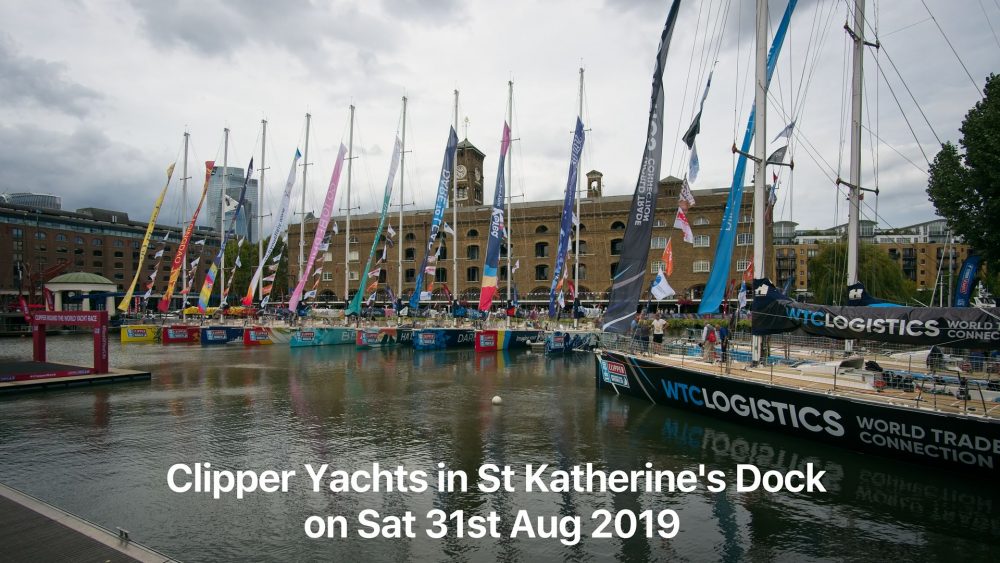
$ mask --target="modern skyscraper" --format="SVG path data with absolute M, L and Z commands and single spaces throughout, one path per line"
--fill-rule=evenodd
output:
M 258 179 L 250 179 L 247 185 L 246 200 L 235 225 L 235 237 L 246 237 L 247 242 L 255 243 L 259 235 L 256 231 L 256 217 L 259 212 L 258 192 L 257 187 Z M 208 208 L 208 227 L 219 231 L 220 201 L 223 185 L 223 166 L 216 166 L 211 176 L 206 204 Z M 230 202 L 232 206 L 236 206 L 245 178 L 243 168 L 229 166 L 226 187 L 227 195 L 231 198 Z M 225 228 L 228 228 L 233 216 L 233 211 L 227 211 L 225 217 Z

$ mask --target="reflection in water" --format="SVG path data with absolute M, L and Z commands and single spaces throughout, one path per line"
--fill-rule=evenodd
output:
M 946 474 L 785 437 L 594 391 L 592 355 L 547 357 L 529 352 L 476 354 L 472 349 L 416 352 L 403 347 L 359 351 L 350 346 L 304 348 L 264 347 L 112 346 L 115 362 L 153 371 L 153 381 L 0 397 L 0 475 L 3 481 L 103 525 L 125 527 L 139 540 L 182 560 L 456 560 L 461 561 L 622 560 L 869 559 L 874 552 L 885 558 L 936 559 L 959 553 L 966 559 L 989 560 L 1000 533 L 995 486 L 957 480 Z M 690 493 L 524 493 L 523 466 L 543 463 L 562 470 L 589 463 L 602 470 L 642 468 L 649 461 L 656 469 L 722 469 L 732 476 L 738 464 L 750 463 L 766 469 L 798 469 L 811 462 L 824 471 L 828 493 L 696 492 Z M 303 464 L 329 464 L 329 470 L 371 470 L 375 461 L 383 468 L 463 471 L 471 478 L 466 491 L 347 493 L 313 492 Z M 217 469 L 295 469 L 298 475 L 290 492 L 213 500 L 208 494 L 173 494 L 166 487 L 165 472 L 173 463 L 211 462 Z M 351 520 L 366 507 L 385 515 L 417 514 L 417 538 L 307 540 L 301 526 L 309 515 L 347 515 Z M 671 540 L 641 535 L 626 539 L 590 539 L 594 510 L 657 510 L 678 510 L 682 532 Z M 427 538 L 425 514 L 432 509 L 476 515 L 497 512 L 502 520 L 500 539 Z M 567 547 L 556 539 L 509 538 L 514 520 L 520 510 L 542 517 L 582 517 L 581 543 Z M 517 492 L 483 493 L 475 487 L 478 469 L 485 463 L 518 468 Z M 67 361 L 89 352 L 86 339 L 63 338 L 57 352 Z M 0 358 L 27 354 L 28 342 L 0 341 Z M 494 394 L 504 397 L 500 408 L 490 404 Z

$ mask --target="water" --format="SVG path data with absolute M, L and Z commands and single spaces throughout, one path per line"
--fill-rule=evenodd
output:
M 593 356 L 546 357 L 527 353 L 477 355 L 472 351 L 356 350 L 346 345 L 311 349 L 129 345 L 112 344 L 112 364 L 153 371 L 152 381 L 0 396 L 0 481 L 104 526 L 127 528 L 133 539 L 184 561 L 306 560 L 475 561 L 670 561 L 945 560 L 995 560 L 1000 537 L 1000 493 L 995 485 L 743 427 L 595 391 Z M 703 487 L 692 493 L 525 493 L 521 476 L 513 493 L 454 492 L 314 493 L 303 465 L 328 463 L 339 470 L 371 469 L 373 462 L 436 474 L 439 461 L 474 478 L 481 464 L 549 464 L 563 468 L 590 463 L 600 469 L 640 470 L 647 461 L 657 469 L 718 469 L 734 474 L 736 463 L 753 463 L 764 469 L 796 469 L 809 462 L 826 471 L 827 493 L 706 492 Z M 170 492 L 165 475 L 172 464 L 210 462 L 215 469 L 296 470 L 289 492 L 212 499 L 208 494 Z M 591 539 L 594 510 L 677 510 L 681 532 L 674 538 Z M 501 518 L 501 539 L 427 538 L 425 513 L 433 509 L 484 515 L 494 510 Z M 519 509 L 536 516 L 581 516 L 583 536 L 571 547 L 555 539 L 507 538 Z M 369 507 L 384 515 L 417 514 L 414 539 L 362 539 L 356 534 L 355 515 Z M 302 527 L 310 515 L 346 515 L 353 524 L 347 539 L 308 539 Z M 89 338 L 60 337 L 49 339 L 50 361 L 87 361 L 91 355 Z M 0 340 L 0 360 L 30 357 L 29 340 Z M 503 396 L 503 406 L 491 406 L 493 395 Z

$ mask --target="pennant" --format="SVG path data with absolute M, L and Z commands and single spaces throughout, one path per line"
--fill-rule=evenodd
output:
M 708 77 L 707 82 L 700 101 L 699 110 L 693 119 L 691 124 L 685 133 L 682 138 L 683 142 L 692 150 L 694 145 L 696 136 L 700 133 L 700 122 L 702 115 L 704 106 L 711 84 L 714 71 L 714 62 L 713 67 Z
M 163 242 L 167 242 L 169 238 L 170 234 L 170 231 L 166 231 L 168 232 L 165 232 L 163 237 L 162 240 Z
M 206 161 L 206 168 L 205 179 L 202 192 L 190 222 L 185 229 L 175 254 L 172 261 L 167 288 L 157 307 L 160 312 L 165 312 L 169 309 L 171 297 L 178 278 L 183 268 L 185 257 L 190 240 L 195 227 L 198 216 L 208 191 L 211 174 L 214 167 L 214 161 Z
M 436 274 L 436 266 L 432 264 L 428 264 L 424 269 L 424 273 L 430 276 L 432 276 Z
M 447 284 L 446 283 L 442 283 L 442 289 L 445 295 L 446 299 L 450 302 L 452 299 L 452 294 Z
M 380 276 L 381 272 L 381 268 L 377 268 L 372 270 L 368 273 L 368 278 L 377 278 Z
M 151 281 L 155 281 L 158 272 L 155 269 L 148 277 Z
M 265 296 L 270 294 L 273 288 L 273 284 L 270 284 L 263 286 L 261 290 L 261 294 Z
M 391 240 L 395 235 L 396 234 L 391 225 L 387 225 L 387 232 L 388 236 Z
M 661 266 L 658 270 L 658 273 L 651 286 L 651 293 L 653 297 L 659 301 L 676 294 L 667 281 L 666 276 Z
M 560 308 L 565 308 L 565 301 L 564 292 L 565 291 L 561 290 L 558 293 L 557 298 L 557 302 Z
M 234 269 L 238 268 L 242 266 L 241 260 L 239 255 L 237 255 L 233 269 L 236 270 Z
M 162 257 L 164 253 L 164 249 L 160 248 L 155 254 L 154 252 L 154 258 L 157 259 L 162 258 Z
M 662 256 L 662 261 L 664 262 L 666 269 L 666 275 L 671 277 L 673 270 L 672 243 L 672 238 L 668 238 L 668 240 Z
M 318 291 L 314 290 L 310 290 L 305 293 L 304 298 L 304 299 L 308 299 L 316 297 Z
M 279 267 L 279 265 L 277 264 L 273 264 L 268 266 L 268 270 L 271 272 L 276 272 Z
M 373 304 L 375 302 L 376 298 L 376 292 L 372 292 L 368 298 L 367 303 L 369 306 Z
M 367 291 L 373 291 L 378 287 L 379 283 L 377 279 L 371 283 L 367 288 Z
M 795 125 L 795 120 L 792 120 L 783 130 L 776 135 L 772 142 L 777 140 L 782 137 L 791 139 L 790 138 L 793 132 Z
M 688 221 L 684 212 L 682 209 L 678 208 L 676 217 L 673 227 L 680 229 L 683 233 L 683 241 L 693 244 L 694 240 L 692 231 Z
M 263 266 L 276 247 L 280 233 L 284 232 L 287 221 L 292 189 L 295 183 L 298 164 L 302 153 L 296 149 L 286 182 L 279 207 L 268 244 L 263 256 L 259 257 L 260 262 L 252 277 L 245 294 L 241 301 L 244 307 L 252 304 L 258 281 L 263 273 Z
M 203 239 L 192 243 L 195 245 L 200 246 L 204 246 L 206 243 L 207 239 Z
M 497 290 L 500 247 L 500 236 L 503 220 L 504 197 L 505 193 L 504 162 L 510 143 L 510 131 L 508 123 L 504 123 L 494 197 L 494 201 L 491 210 L 491 219 L 481 287 L 478 307 L 480 311 L 489 311 L 493 298 Z
M 272 259 L 272 263 L 273 263 L 277 264 L 280 260 L 282 256 L 282 253 L 280 253 Z
M 321 275 L 323 271 L 322 268 L 320 268 L 316 270 L 315 271 L 312 275 L 317 277 Z
M 271 275 L 263 278 L 264 283 L 265 282 L 274 282 L 275 280 L 276 275 L 274 274 Z
M 238 241 L 237 246 L 238 249 L 241 248 L 245 241 L 245 237 L 241 237 Z
M 334 235 L 339 234 L 339 228 L 337 223 L 335 221 L 332 228 L 333 230 Z
M 754 268 L 753 259 L 751 258 L 748 262 L 748 264 L 743 276 L 743 282 L 747 284 L 752 284 L 754 276 Z
M 742 281 L 740 289 L 738 295 L 738 309 L 742 310 L 746 307 L 747 301 L 747 290 L 746 281 Z
M 435 260 L 439 258 L 440 256 L 441 251 L 442 247 L 442 244 L 439 244 L 435 253 L 433 256 L 433 257 Z
M 692 144 L 689 162 L 689 171 L 687 180 L 688 180 L 692 183 L 696 182 L 700 169 L 700 162 L 695 144 Z
M 199 265 L 201 257 L 199 256 L 190 262 L 189 269 L 193 270 L 194 269 Z
M 387 247 L 384 246 L 383 248 L 383 252 L 380 259 L 379 260 L 380 262 L 384 262 L 387 258 Z
M 239 207 L 239 202 L 227 194 L 224 194 L 224 212 L 229 213 L 235 210 Z
M 154 285 L 154 283 L 152 282 L 148 282 L 146 285 L 147 289 L 152 289 Z
M 520 266 L 520 263 L 518 258 L 511 270 L 511 272 L 512 274 L 518 270 Z
M 788 147 L 787 145 L 777 149 L 767 158 L 766 163 L 775 165 L 782 164 L 785 158 L 787 151 Z
M 145 293 L 143 297 L 144 300 L 148 300 L 150 298 L 152 290 L 151 286 Z
M 579 217 L 577 215 L 574 210 L 572 214 L 572 222 L 573 226 L 578 227 L 579 227 L 580 223 Z
M 694 206 L 696 202 L 689 184 L 687 180 L 683 180 L 681 191 L 679 197 L 679 206 L 683 208 L 686 212 L 689 208 Z
M 455 232 L 453 228 L 446 222 L 445 222 L 443 226 L 444 233 L 454 236 Z
M 323 252 L 327 252 L 329 250 L 330 244 L 331 243 L 324 243 L 320 245 L 319 250 L 319 251 Z

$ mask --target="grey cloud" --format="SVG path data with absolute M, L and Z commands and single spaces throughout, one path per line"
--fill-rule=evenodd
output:
M 0 151 L 0 191 L 28 191 L 57 194 L 63 198 L 63 208 L 72 209 L 92 206 L 123 210 L 136 217 L 147 216 L 167 163 L 157 166 L 149 162 L 140 151 L 112 140 L 96 128 L 82 126 L 70 133 L 39 129 L 28 125 L 0 125 L 0 146 L 17 147 L 16 151 Z
M 403 16 L 409 18 L 425 19 L 443 22 L 459 20 L 465 17 L 466 11 L 463 5 L 457 0 L 438 0 L 431 2 L 423 0 L 383 0 L 382 4 L 385 11 L 391 16 Z
M 98 93 L 64 77 L 66 66 L 60 63 L 43 60 L 20 54 L 11 37 L 0 34 L 0 97 L 6 104 L 35 106 L 48 110 L 55 110 L 78 117 L 84 117 L 90 110 L 90 106 L 103 97 Z

